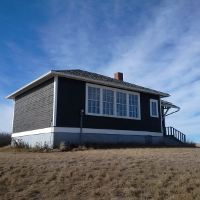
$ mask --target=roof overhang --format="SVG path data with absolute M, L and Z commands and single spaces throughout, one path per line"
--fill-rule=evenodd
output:
M 144 89 L 140 89 L 136 88 L 132 89 L 132 88 L 116 84 L 108 83 L 98 80 L 94 80 L 89 78 L 77 76 L 72 75 L 68 74 L 64 74 L 62 73 L 56 72 L 52 70 L 35 80 L 21 88 L 15 92 L 6 97 L 8 99 L 15 99 L 15 97 L 30 89 L 51 78 L 55 76 L 59 76 L 73 79 L 80 80 L 92 83 L 94 83 L 102 85 L 109 86 L 113 87 L 127 90 L 132 91 L 142 92 L 147 93 L 158 95 L 162 98 L 163 97 L 169 97 L 170 95 L 165 93 L 159 92 L 151 92 Z
M 51 79 L 54 75 L 53 76 L 52 71 L 49 71 L 49 72 L 45 74 L 37 79 L 31 82 L 18 90 L 6 97 L 8 99 L 15 99 L 15 97 L 32 88 L 49 79 L 50 77 Z
M 164 118 L 165 117 L 174 113 L 178 112 L 180 109 L 181 108 L 175 105 L 170 102 L 161 100 L 161 106 L 165 107 L 163 108 L 167 110 L 166 111 L 164 114 Z M 167 114 L 169 110 L 170 109 L 172 108 L 177 109 L 175 111 L 168 114 Z

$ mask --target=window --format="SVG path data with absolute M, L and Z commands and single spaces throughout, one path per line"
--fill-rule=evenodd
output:
M 130 94 L 129 95 L 129 117 L 138 118 L 138 95 Z
M 88 87 L 88 113 L 100 114 L 100 88 L 90 87 Z
M 141 120 L 140 107 L 140 94 L 136 92 L 133 92 L 120 89 L 113 88 L 105 86 L 102 86 L 90 83 L 86 83 L 86 103 L 85 108 L 87 116 L 88 115 L 95 115 L 107 117 L 124 118 L 130 119 Z
M 159 117 L 158 114 L 158 100 L 150 99 L 150 116 L 153 117 Z
M 116 92 L 117 98 L 117 102 L 116 107 L 117 105 L 117 116 L 126 116 L 126 93 L 118 92 Z
M 114 92 L 110 90 L 103 89 L 103 114 L 106 115 L 113 115 L 114 113 Z

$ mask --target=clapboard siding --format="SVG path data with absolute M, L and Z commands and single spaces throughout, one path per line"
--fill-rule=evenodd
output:
M 31 89 L 16 97 L 15 100 L 14 120 L 13 125 L 13 133 L 21 132 L 50 127 L 50 121 L 53 117 L 53 106 L 54 84 L 54 78 L 52 78 L 48 80 Z
M 83 118 L 83 127 L 86 128 L 104 129 L 127 130 L 144 131 L 157 132 L 161 132 L 160 106 L 159 96 L 157 95 L 148 94 L 144 93 L 140 93 L 141 116 L 141 120 L 128 119 L 109 117 L 98 116 L 84 115 Z M 86 82 L 82 81 L 60 77 L 58 79 L 58 91 L 57 114 L 57 127 L 80 127 L 80 110 L 83 109 L 85 110 L 85 92 Z M 150 99 L 154 99 L 158 100 L 159 105 L 158 106 L 159 114 L 159 118 L 150 117 Z

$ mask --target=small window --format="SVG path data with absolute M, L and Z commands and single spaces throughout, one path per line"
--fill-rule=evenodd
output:
M 150 116 L 153 117 L 159 117 L 158 114 L 158 100 L 150 99 Z
M 107 90 L 103 89 L 103 114 L 106 115 L 114 115 L 114 92 L 110 90 Z
M 126 109 L 127 109 L 126 106 L 126 93 L 118 92 L 116 92 L 116 96 L 117 102 L 116 107 L 117 105 L 117 116 L 124 116 L 128 115 L 125 113 L 127 112 Z
M 100 88 L 90 87 L 88 87 L 88 113 L 100 114 Z
M 129 117 L 136 118 L 138 118 L 138 95 L 130 94 L 129 95 Z

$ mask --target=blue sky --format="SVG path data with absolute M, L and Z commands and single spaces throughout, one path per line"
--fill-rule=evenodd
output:
M 102 74 L 113 77 L 114 73 L 119 71 L 124 73 L 124 80 L 136 84 L 168 93 L 172 96 L 165 99 L 182 108 L 179 112 L 167 118 L 167 125 L 172 126 L 186 134 L 188 139 L 200 143 L 200 45 L 200 1 L 193 0 L 171 1 L 157 0 L 153 1 L 107 0 L 93 0 L 89 1 L 71 0 L 62 1 L 56 0 L 37 0 L 33 1 L 21 0 L 15 1 L 0 0 L 0 108 L 0 131 L 11 132 L 12 126 L 13 104 L 12 100 L 5 100 L 6 96 L 49 71 L 53 69 L 81 69 Z

